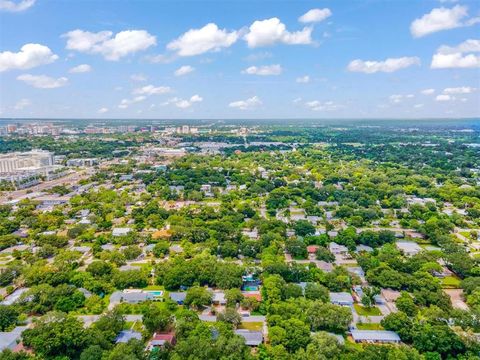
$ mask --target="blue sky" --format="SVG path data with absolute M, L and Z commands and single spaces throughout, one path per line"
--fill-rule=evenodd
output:
M 89 118 L 380 118 L 476 117 L 480 115 L 480 8 L 479 2 L 462 0 L 402 1 L 266 1 L 112 1 L 0 0 L 0 117 Z

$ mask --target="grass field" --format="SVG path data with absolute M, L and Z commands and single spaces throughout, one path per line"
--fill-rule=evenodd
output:
M 454 276 L 448 276 L 440 280 L 443 288 L 459 288 L 460 286 L 460 280 L 458 277 Z
M 263 323 L 261 322 L 242 322 L 239 326 L 238 328 L 252 331 L 261 331 L 263 326 Z
M 358 304 L 354 304 L 354 307 L 359 316 L 377 316 L 381 315 L 381 311 L 376 307 L 367 308 L 363 306 Z
M 359 323 L 355 326 L 360 330 L 383 330 L 383 328 L 380 324 L 374 323 Z

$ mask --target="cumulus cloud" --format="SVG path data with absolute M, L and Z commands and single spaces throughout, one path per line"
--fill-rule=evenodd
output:
M 259 97 L 255 96 L 252 97 L 245 100 L 243 100 L 236 101 L 229 103 L 229 107 L 238 109 L 243 110 L 247 110 L 252 109 L 262 104 L 262 103 Z
M 128 30 L 119 32 L 115 35 L 110 31 L 103 31 L 96 33 L 76 29 L 61 36 L 67 38 L 67 42 L 66 49 L 84 53 L 97 54 L 101 54 L 106 60 L 113 61 L 117 61 L 121 58 L 134 53 L 145 50 L 150 47 L 156 45 L 156 37 L 143 30 Z
M 86 64 L 83 64 L 79 65 L 70 69 L 69 72 L 72 73 L 86 73 L 91 71 L 92 69 L 90 65 Z
M 291 45 L 306 44 L 311 44 L 312 42 L 311 34 L 313 29 L 310 27 L 306 27 L 299 31 L 295 32 L 290 32 L 286 30 L 286 26 L 276 17 L 264 20 L 256 21 L 250 25 L 248 32 L 245 35 L 243 39 L 247 41 L 248 47 L 253 48 L 273 45 L 277 43 L 282 43 Z
M 441 94 L 436 96 L 435 100 L 439 102 L 444 102 L 453 100 L 454 98 L 449 95 L 445 94 Z
M 419 109 L 424 107 L 424 104 L 423 104 L 419 103 L 421 104 L 416 104 L 413 106 L 415 109 Z
M 296 82 L 299 83 L 309 83 L 310 81 L 310 76 L 306 75 L 301 77 L 296 78 Z
M 471 18 L 465 21 L 462 20 L 468 16 L 468 7 L 457 5 L 452 8 L 447 8 L 443 7 L 439 8 L 435 8 L 429 13 L 424 15 L 420 18 L 415 20 L 411 23 L 410 30 L 413 36 L 417 38 L 440 31 L 466 26 L 470 26 L 480 21 L 480 18 Z
M 311 101 L 305 102 L 305 106 L 309 109 L 313 111 L 334 111 L 340 108 L 340 106 L 331 101 L 322 102 L 318 100 L 315 100 Z
M 141 74 L 132 74 L 130 77 L 131 80 L 137 82 L 143 82 L 147 80 L 147 77 L 145 75 Z
M 141 95 L 139 96 L 137 96 L 132 99 L 122 99 L 121 102 L 118 106 L 118 108 L 122 109 L 126 109 L 127 108 L 131 105 L 135 103 L 138 103 L 144 101 L 147 97 L 148 96 Z
M 4 11 L 13 12 L 19 12 L 27 10 L 35 4 L 36 0 L 22 0 L 18 1 L 6 0 L 0 0 L 0 10 Z
M 24 70 L 51 63 L 58 59 L 58 56 L 54 54 L 48 47 L 40 44 L 29 43 L 22 46 L 19 52 L 16 53 L 8 51 L 0 52 L 0 72 L 15 69 L 22 69 Z
M 62 87 L 66 85 L 68 81 L 67 77 L 54 78 L 44 75 L 39 75 L 23 74 L 19 76 L 18 75 L 17 79 L 26 83 L 27 84 L 36 88 L 46 89 L 50 89 Z
M 469 39 L 454 47 L 442 45 L 432 57 L 431 68 L 434 69 L 457 68 L 475 68 L 480 67 L 480 56 L 474 53 L 480 52 L 480 40 L 474 39 Z
M 281 74 L 283 69 L 282 69 L 281 65 L 277 64 L 273 64 L 275 65 L 258 66 L 260 67 L 255 66 L 251 66 L 246 69 L 242 71 L 242 73 L 252 75 L 266 76 L 279 75 Z
M 369 74 L 379 72 L 384 72 L 389 73 L 397 71 L 401 69 L 409 67 L 415 65 L 420 65 L 420 59 L 417 57 L 402 57 L 400 58 L 389 58 L 383 61 L 366 61 L 358 59 L 352 61 L 348 64 L 347 69 L 352 72 L 361 72 Z
M 445 88 L 443 91 L 444 94 L 468 94 L 473 93 L 476 89 L 471 87 L 463 86 L 462 87 L 450 88 Z
M 191 107 L 194 103 L 198 103 L 203 101 L 203 99 L 200 95 L 196 94 L 192 96 L 191 95 L 190 99 L 184 99 L 176 97 L 168 99 L 168 100 L 160 105 L 165 106 L 170 105 L 172 104 L 179 108 L 184 109 Z
M 426 95 L 431 95 L 435 93 L 435 89 L 431 88 L 427 89 L 425 89 L 421 91 L 421 94 Z
M 175 76 L 182 76 L 192 72 L 195 70 L 194 67 L 193 67 L 189 65 L 184 65 L 177 69 L 174 73 Z
M 212 51 L 218 51 L 223 48 L 228 48 L 236 42 L 239 36 L 237 31 L 228 32 L 226 29 L 219 29 L 215 23 L 210 23 L 199 29 L 191 29 L 176 39 L 172 41 L 167 45 L 167 49 L 176 52 L 178 56 L 193 56 Z
M 14 107 L 15 110 L 21 110 L 31 105 L 31 101 L 28 99 L 23 98 L 16 103 Z
M 303 23 L 307 23 L 320 22 L 331 16 L 332 14 L 331 10 L 327 8 L 321 9 L 315 8 L 317 9 L 312 9 L 310 10 L 306 13 L 301 16 L 298 20 Z
M 104 107 L 100 108 L 97 112 L 100 114 L 103 114 L 108 112 L 110 110 L 108 109 L 109 108 Z
M 390 96 L 389 95 L 389 100 L 393 103 L 400 103 L 407 99 L 411 99 L 415 97 L 414 96 L 413 94 L 408 94 L 404 95 L 402 94 L 395 94 Z
M 154 95 L 163 94 L 171 92 L 172 90 L 170 87 L 166 86 L 161 86 L 148 85 L 141 87 L 133 90 L 133 94 L 138 95 L 148 95 L 146 96 Z

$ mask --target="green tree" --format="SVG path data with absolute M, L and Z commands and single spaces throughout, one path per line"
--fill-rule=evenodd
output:
M 87 339 L 85 330 L 82 323 L 74 317 L 61 313 L 56 312 L 47 314 L 37 322 L 33 328 L 25 330 L 22 335 L 24 345 L 32 348 L 37 355 L 44 357 L 48 359 L 63 356 L 70 358 L 75 358 L 85 348 Z
M 157 304 L 151 304 L 144 313 L 143 318 L 143 323 L 146 329 L 151 333 L 158 331 L 162 331 L 167 329 L 171 325 L 173 321 L 173 317 L 170 311 L 163 307 L 157 306 Z
M 206 288 L 197 286 L 193 286 L 187 290 L 186 297 L 184 303 L 187 306 L 192 307 L 196 309 L 200 309 L 204 306 L 211 304 L 212 300 L 212 294 Z
M 0 305 L 0 329 L 1 331 L 5 331 L 15 324 L 16 324 L 19 313 L 18 312 L 15 308 L 14 306 Z

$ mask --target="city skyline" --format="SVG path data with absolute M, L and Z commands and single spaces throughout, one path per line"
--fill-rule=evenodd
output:
M 0 5 L 1 36 L 0 41 L 0 118 L 172 119 L 353 118 L 435 118 L 478 117 L 480 113 L 479 83 L 480 51 L 479 29 L 480 7 L 473 1 L 384 2 L 380 1 L 344 2 L 322 1 L 280 2 L 266 1 L 258 3 L 234 2 L 109 2 L 73 3 L 27 0 L 17 1 L 1 0 Z

